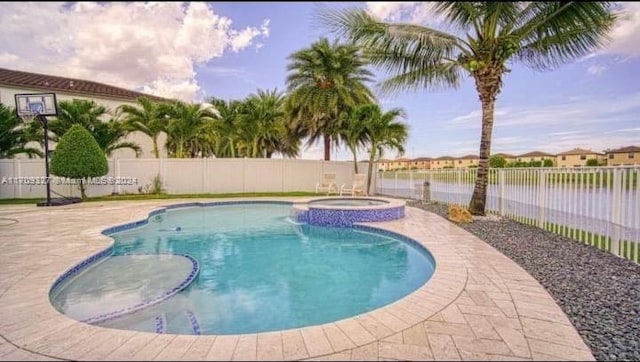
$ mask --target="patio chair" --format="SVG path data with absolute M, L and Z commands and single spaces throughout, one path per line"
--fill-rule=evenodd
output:
M 353 183 L 350 185 L 342 184 L 340 192 L 341 197 L 345 192 L 351 194 L 351 196 L 355 196 L 359 195 L 366 196 L 366 183 L 367 175 L 363 173 L 359 173 L 354 175 Z
M 335 185 L 336 173 L 334 172 L 324 172 L 323 176 L 321 181 L 317 182 L 316 187 L 316 193 L 326 193 L 328 196 L 331 192 L 338 194 L 338 188 L 336 184 Z

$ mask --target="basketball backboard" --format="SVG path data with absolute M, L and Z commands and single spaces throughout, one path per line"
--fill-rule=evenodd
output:
M 44 116 L 54 116 L 57 114 L 56 103 L 56 97 L 55 93 L 35 93 L 31 94 L 15 94 L 16 110 L 17 116 L 27 116 L 37 114 Z

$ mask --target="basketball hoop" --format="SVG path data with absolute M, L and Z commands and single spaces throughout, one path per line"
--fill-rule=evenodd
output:
M 31 123 L 36 117 L 42 125 L 44 129 L 44 153 L 46 185 L 46 202 L 36 204 L 39 206 L 52 206 L 50 184 L 48 181 L 50 176 L 49 171 L 48 123 L 47 116 L 55 116 L 57 112 L 56 96 L 55 93 L 33 93 L 31 94 L 15 94 L 16 108 L 16 114 L 22 119 L 24 123 Z

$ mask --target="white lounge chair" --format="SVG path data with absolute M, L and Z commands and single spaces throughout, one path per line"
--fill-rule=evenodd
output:
M 325 172 L 321 181 L 316 184 L 316 193 L 326 193 L 328 196 L 331 192 L 338 194 L 338 188 L 336 184 L 335 185 L 336 173 L 334 172 Z
M 351 196 L 366 195 L 366 183 L 367 175 L 363 173 L 359 173 L 354 175 L 353 183 L 350 185 L 343 184 L 341 187 L 340 194 L 341 196 L 345 193 L 351 194 Z

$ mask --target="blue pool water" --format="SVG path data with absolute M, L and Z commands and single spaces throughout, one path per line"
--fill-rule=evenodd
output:
M 187 288 L 148 308 L 97 323 L 105 327 L 177 334 L 235 334 L 271 331 L 315 325 L 347 318 L 384 306 L 414 291 L 430 278 L 434 270 L 434 261 L 427 251 L 411 243 L 367 230 L 298 225 L 289 221 L 291 204 L 254 203 L 172 209 L 150 218 L 147 225 L 112 234 L 116 242 L 114 256 L 98 263 L 52 292 L 52 303 L 59 311 L 79 320 L 127 308 L 129 304 L 145 303 L 170 290 L 187 278 L 192 266 L 188 259 L 165 254 L 179 254 L 193 257 L 200 266 L 197 276 Z

